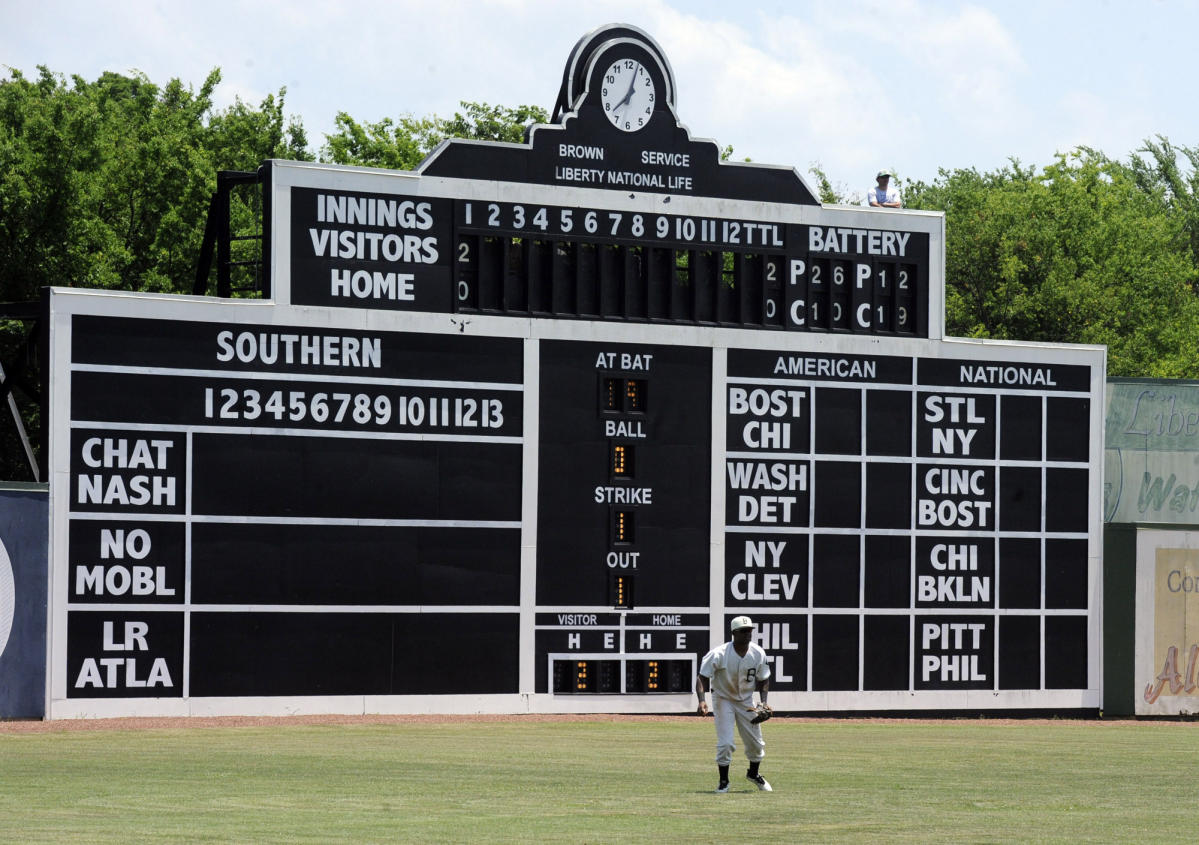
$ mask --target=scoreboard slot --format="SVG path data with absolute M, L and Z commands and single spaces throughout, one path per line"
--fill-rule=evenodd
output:
M 620 248 L 620 254 L 623 265 L 624 293 L 624 313 L 627 318 L 633 320 L 646 320 L 649 314 L 645 256 L 643 248 L 638 246 Z
M 781 256 L 775 255 L 765 255 L 762 259 L 763 303 L 763 325 L 770 327 L 783 327 L 785 318 L 783 307 L 783 284 L 784 262 Z
M 530 312 L 537 315 L 547 315 L 553 312 L 553 269 L 554 243 L 546 240 L 525 241 L 525 258 L 528 282 L 528 307 Z
M 611 541 L 613 546 L 623 546 L 632 545 L 636 540 L 636 509 L 613 509 L 610 516 L 611 532 Z
M 716 320 L 719 324 L 732 326 L 741 324 L 741 300 L 737 287 L 737 276 L 734 260 L 734 254 L 727 252 L 716 253 L 718 274 L 717 281 Z
M 852 265 L 845 261 L 836 260 L 830 262 L 828 320 L 828 328 L 837 331 L 847 331 L 850 326 L 850 290 L 851 286 L 850 279 Z
M 599 297 L 599 312 L 605 318 L 621 318 L 625 316 L 625 275 L 622 248 L 612 245 L 604 245 L 598 248 L 598 269 L 600 282 Z
M 871 283 L 869 287 L 873 295 L 873 312 L 871 319 L 876 333 L 894 333 L 895 329 L 894 322 L 894 284 L 896 276 L 896 265 L 892 262 L 876 262 L 873 268 Z
M 510 238 L 506 244 L 507 252 L 504 269 L 504 288 L 501 306 L 506 313 L 527 313 L 529 309 L 529 286 L 531 279 L 529 268 L 531 244 L 522 238 Z
M 589 317 L 598 317 L 600 310 L 598 252 L 596 245 L 589 243 L 576 243 L 576 284 L 577 296 L 576 303 L 578 316 Z
M 694 317 L 694 296 L 692 288 L 692 271 L 690 259 L 690 252 L 685 250 L 673 251 L 672 273 L 670 288 L 670 310 L 669 315 L 672 320 L 678 322 L 690 322 Z
M 482 311 L 501 311 L 503 307 L 504 281 L 506 276 L 508 239 L 497 237 L 482 237 L 480 247 L 480 257 L 478 269 L 478 279 L 479 291 L 478 308 Z
M 858 261 L 851 265 L 852 276 L 850 280 L 850 310 L 848 316 L 852 330 L 856 332 L 876 331 L 872 280 L 874 275 L 874 269 L 871 263 Z
M 760 257 L 751 254 L 741 253 L 731 253 L 733 281 L 738 301 L 739 318 L 742 324 L 761 324 L 763 311 L 763 293 Z
M 647 274 L 648 304 L 648 315 L 651 320 L 661 321 L 670 319 L 671 295 L 671 288 L 674 276 L 674 253 L 671 249 L 648 247 L 646 251 L 648 255 Z
M 692 690 L 695 673 L 695 659 L 664 658 L 656 656 L 620 657 L 615 659 L 610 655 L 579 654 L 575 655 L 551 655 L 552 692 L 556 695 L 583 694 L 671 694 L 688 693 Z
M 830 281 L 832 269 L 830 261 L 822 259 L 811 262 L 811 266 L 808 279 L 808 312 L 807 323 L 810 330 L 815 331 L 827 330 L 830 326 Z
M 569 316 L 576 313 L 576 251 L 573 242 L 556 242 L 553 252 L 552 271 L 552 310 L 555 315 Z
M 609 572 L 609 604 L 616 609 L 632 609 L 634 605 L 634 597 L 635 575 L 627 572 Z
M 909 334 L 916 334 L 919 330 L 918 298 L 916 294 L 918 278 L 915 266 L 910 264 L 899 264 L 896 271 L 895 292 L 895 332 Z
M 612 481 L 634 479 L 636 466 L 635 455 L 635 445 L 631 443 L 612 443 L 610 457 L 610 477 Z
M 715 322 L 717 284 L 720 277 L 719 260 L 719 252 L 707 251 L 690 251 L 688 255 L 694 299 L 693 315 L 696 322 L 709 324 Z
M 459 310 L 476 310 L 478 306 L 478 261 L 480 237 L 472 235 L 462 235 L 458 238 L 456 247 L 458 281 L 456 287 L 456 302 Z

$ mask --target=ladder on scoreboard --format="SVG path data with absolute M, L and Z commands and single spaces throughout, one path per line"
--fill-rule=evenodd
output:
M 194 295 L 207 295 L 213 263 L 213 250 L 216 249 L 216 295 L 225 299 L 237 294 L 254 294 L 266 298 L 270 296 L 270 274 L 264 271 L 264 253 L 262 186 L 264 178 L 263 168 L 256 171 L 217 171 L 217 189 L 211 197 L 193 288 Z M 237 188 L 250 188 L 242 200 L 249 206 L 255 225 L 255 232 L 234 234 L 232 230 L 232 193 Z M 258 247 L 239 251 L 237 259 L 233 256 L 234 245 L 257 242 Z M 234 273 L 239 270 L 238 285 L 234 287 Z

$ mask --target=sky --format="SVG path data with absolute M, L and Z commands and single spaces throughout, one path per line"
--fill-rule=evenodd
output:
M 286 87 L 285 112 L 301 119 L 315 153 L 343 110 L 361 123 L 401 116 L 452 115 L 462 101 L 553 107 L 569 51 L 582 36 L 605 23 L 629 23 L 649 33 L 662 48 L 675 75 L 679 118 L 694 136 L 733 146 L 735 158 L 793 166 L 813 184 L 809 169 L 817 164 L 843 194 L 862 196 L 879 168 L 893 171 L 900 181 L 933 181 L 941 168 L 999 169 L 1011 159 L 1039 167 L 1083 144 L 1124 160 L 1148 139 L 1162 134 L 1176 145 L 1199 146 L 1199 107 L 1193 90 L 1199 75 L 1199 0 L 950 2 L 946 0 L 725 1 L 613 0 L 597 3 L 544 0 L 242 0 L 159 0 L 0 0 L 0 64 L 32 77 L 40 64 L 59 74 L 93 80 L 103 72 L 142 73 L 160 86 L 175 77 L 196 89 L 214 67 L 223 73 L 214 102 L 221 108 L 240 99 L 253 105 Z

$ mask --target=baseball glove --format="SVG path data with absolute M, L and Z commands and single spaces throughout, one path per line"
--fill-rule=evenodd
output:
M 751 724 L 758 724 L 771 718 L 773 714 L 772 708 L 767 704 L 763 702 L 758 704 L 754 709 L 755 716 L 751 720 Z

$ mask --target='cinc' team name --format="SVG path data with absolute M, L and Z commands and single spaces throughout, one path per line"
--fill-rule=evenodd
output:
M 331 335 L 307 335 L 244 331 L 236 334 L 226 329 L 217 334 L 217 361 L 226 362 L 236 359 L 241 363 L 284 364 L 377 368 L 381 368 L 381 339 L 376 337 L 363 338 Z

